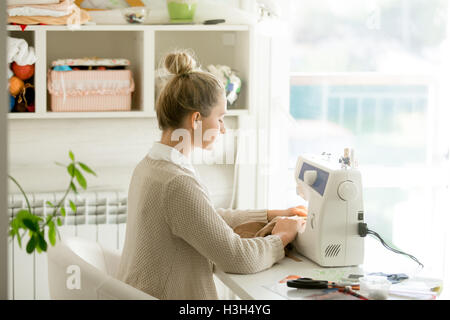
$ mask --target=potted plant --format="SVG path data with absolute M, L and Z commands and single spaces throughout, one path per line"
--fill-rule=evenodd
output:
M 16 179 L 9 175 L 8 176 L 16 185 L 25 198 L 27 208 L 20 210 L 10 223 L 9 235 L 12 239 L 16 238 L 20 247 L 22 247 L 22 240 L 27 233 L 29 234 L 29 239 L 26 245 L 26 252 L 30 254 L 36 251 L 39 253 L 47 251 L 49 242 L 53 247 L 56 243 L 56 235 L 60 238 L 58 227 L 62 225 L 61 216 L 66 216 L 65 201 L 70 192 L 78 194 L 78 190 L 76 184 L 84 190 L 87 188 L 87 183 L 85 178 L 82 173 L 83 171 L 96 176 L 95 172 L 88 166 L 82 162 L 76 161 L 73 152 L 69 150 L 69 157 L 71 161 L 67 166 L 63 164 L 56 162 L 57 165 L 66 167 L 70 177 L 70 182 L 62 198 L 56 204 L 49 201 L 45 203 L 53 209 L 52 214 L 48 215 L 44 218 L 35 214 L 30 205 L 28 197 Z M 69 203 L 72 210 L 76 213 L 77 208 L 74 202 L 70 199 Z

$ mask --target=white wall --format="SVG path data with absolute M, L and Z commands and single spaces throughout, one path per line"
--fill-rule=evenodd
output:
M 155 118 L 146 118 L 142 119 L 92 119 L 10 120 L 8 137 L 9 151 L 8 159 L 10 168 L 10 173 L 22 186 L 26 192 L 42 192 L 61 191 L 67 188 L 69 176 L 66 170 L 56 165 L 54 161 L 69 163 L 68 153 L 69 149 L 73 151 L 77 159 L 87 164 L 96 172 L 98 177 L 87 175 L 88 189 L 92 191 L 105 190 L 127 190 L 133 169 L 136 165 L 147 153 L 153 142 L 160 139 L 160 132 Z M 197 165 L 197 170 L 209 188 L 216 206 L 226 206 L 231 196 L 233 172 L 233 165 Z M 231 117 L 225 119 L 227 127 L 231 129 L 236 127 L 236 119 Z M 10 193 L 15 193 L 19 190 L 10 181 L 9 187 Z
M 6 145 L 7 140 L 6 136 L 7 132 L 6 111 L 7 99 L 5 90 L 0 90 L 0 161 L 0 300 L 7 300 L 7 227 L 8 223 L 6 211 L 6 193 L 7 195 L 6 184 L 7 158 L 6 156 L 7 144 Z M 6 10 L 4 0 L 0 4 L 0 23 L 1 27 L 0 32 L 0 41 L 1 45 L 0 56 L 0 61 L 6 61 L 6 46 L 2 45 L 6 42 L 5 21 L 5 14 Z M 0 88 L 6 88 L 6 64 L 2 63 L 0 66 Z

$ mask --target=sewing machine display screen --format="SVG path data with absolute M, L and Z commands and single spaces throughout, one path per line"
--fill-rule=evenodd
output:
M 317 177 L 315 181 L 311 186 L 314 190 L 316 190 L 322 197 L 329 177 L 329 173 L 325 171 L 311 165 L 307 163 L 303 163 L 299 176 L 300 180 L 304 181 L 304 172 L 308 170 L 313 170 L 317 172 Z

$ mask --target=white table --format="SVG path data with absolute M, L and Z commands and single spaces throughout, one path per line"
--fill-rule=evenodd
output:
M 270 268 L 264 271 L 253 274 L 244 275 L 227 273 L 216 269 L 215 275 L 236 294 L 242 299 L 249 300 L 279 300 L 285 298 L 262 286 L 267 285 L 274 284 L 288 275 L 297 275 L 303 277 L 309 277 L 314 279 L 327 280 L 336 280 L 331 278 L 344 274 L 363 274 L 364 270 L 360 267 L 326 268 L 321 267 L 309 260 L 297 254 L 295 255 L 303 261 L 297 262 L 292 259 L 287 257 L 275 264 Z
M 373 272 L 396 273 L 405 273 L 409 275 L 414 274 L 415 277 L 426 276 L 431 276 L 424 271 L 418 272 L 412 272 L 410 271 L 417 268 L 415 264 L 409 260 L 385 250 L 377 241 L 367 239 L 366 246 L 365 265 L 349 267 L 321 267 L 315 263 L 300 255 L 294 251 L 294 255 L 303 260 L 299 262 L 287 257 L 275 264 L 269 269 L 253 274 L 246 275 L 226 273 L 217 268 L 215 272 L 216 276 L 238 296 L 242 299 L 249 300 L 281 300 L 286 298 L 264 287 L 275 284 L 290 274 L 320 280 L 336 281 L 345 276 L 352 274 L 365 274 Z M 371 259 L 371 254 L 385 258 L 380 261 Z

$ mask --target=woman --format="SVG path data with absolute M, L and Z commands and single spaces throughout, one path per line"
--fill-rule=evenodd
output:
M 209 197 L 207 188 L 202 184 L 188 158 L 193 147 L 211 149 L 218 135 L 225 133 L 224 118 L 226 111 L 225 91 L 221 82 L 211 74 L 197 70 L 195 60 L 187 52 L 169 53 L 165 59 L 165 68 L 174 75 L 161 92 L 156 103 L 156 110 L 159 127 L 162 131 L 161 141 L 154 143 L 148 155 L 135 167 L 129 188 L 128 203 L 128 215 L 126 237 L 118 275 L 119 279 L 159 299 L 218 299 L 213 277 L 214 265 L 226 272 L 235 273 L 254 273 L 268 268 L 285 256 L 284 247 L 295 238 L 300 225 L 296 219 L 279 219 L 270 236 L 248 239 L 243 239 L 233 232 L 233 227 L 248 221 L 269 221 L 278 215 L 294 215 L 298 213 L 294 208 L 286 210 L 233 210 L 215 209 Z

